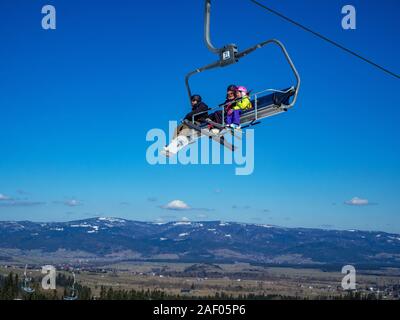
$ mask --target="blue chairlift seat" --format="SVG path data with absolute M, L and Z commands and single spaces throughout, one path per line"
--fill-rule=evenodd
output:
M 268 117 L 286 111 L 285 106 L 290 105 L 290 99 L 294 96 L 295 92 L 295 88 L 288 88 L 281 91 L 274 92 L 270 94 L 262 96 L 257 96 L 256 99 L 251 100 L 253 108 L 242 112 L 241 119 L 241 124 L 251 123 L 250 122 Z

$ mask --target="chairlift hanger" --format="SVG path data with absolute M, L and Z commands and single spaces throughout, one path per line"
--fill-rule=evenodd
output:
M 296 79 L 296 84 L 283 90 L 267 89 L 252 95 L 251 100 L 253 108 L 242 112 L 241 119 L 241 126 L 245 128 L 259 124 L 261 119 L 273 116 L 285 112 L 296 104 L 301 81 L 299 74 L 283 43 L 275 39 L 271 39 L 260 43 L 240 52 L 236 44 L 227 44 L 221 48 L 217 48 L 211 43 L 210 28 L 211 0 L 205 0 L 204 35 L 205 43 L 209 51 L 218 56 L 219 60 L 215 62 L 195 70 L 187 74 L 185 80 L 189 100 L 191 100 L 192 93 L 189 81 L 193 75 L 209 70 L 221 67 L 225 67 L 239 62 L 241 58 L 245 57 L 257 50 L 271 44 L 278 46 L 284 55 Z M 172 154 L 176 154 L 185 147 L 195 141 L 202 136 L 207 136 L 222 145 L 230 151 L 235 151 L 235 146 L 229 143 L 223 136 L 228 133 L 236 136 L 232 130 L 227 130 L 223 119 L 222 125 L 207 120 L 200 124 L 195 123 L 194 119 L 197 116 L 215 109 L 222 110 L 222 117 L 224 120 L 224 106 L 222 104 L 216 108 L 212 108 L 207 111 L 193 115 L 192 121 L 186 120 L 184 122 L 194 133 L 189 135 L 175 138 L 163 152 L 168 158 Z M 220 133 L 215 134 L 206 129 L 209 124 L 221 129 Z
M 238 62 L 244 57 L 259 49 L 271 44 L 278 46 L 284 55 L 296 79 L 296 85 L 294 86 L 293 99 L 285 108 L 288 109 L 294 106 L 297 100 L 298 93 L 300 86 L 301 80 L 298 72 L 283 43 L 275 39 L 271 39 L 260 43 L 242 51 L 239 51 L 236 44 L 228 44 L 220 48 L 215 47 L 211 41 L 210 30 L 211 0 L 205 0 L 204 34 L 204 40 L 209 51 L 218 55 L 219 59 L 218 61 L 197 69 L 187 74 L 185 79 L 189 100 L 192 95 L 192 92 L 190 87 L 189 80 L 195 74 L 216 68 L 229 66 Z
M 25 265 L 24 276 L 23 280 L 22 289 L 23 291 L 29 294 L 31 294 L 35 292 L 35 289 L 31 288 L 29 284 L 31 281 L 32 283 L 32 279 L 27 276 L 27 265 Z
M 77 300 L 78 298 L 78 292 L 76 288 L 75 287 L 76 281 L 76 277 L 74 272 L 72 272 L 73 278 L 74 280 L 72 286 L 69 287 L 69 289 L 70 291 L 68 296 L 64 296 L 63 300 L 72 301 Z

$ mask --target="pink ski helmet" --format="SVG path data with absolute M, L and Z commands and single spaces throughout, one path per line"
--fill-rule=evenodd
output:
M 246 87 L 242 86 L 238 86 L 237 89 L 237 91 L 239 91 L 246 95 L 248 94 L 248 91 Z

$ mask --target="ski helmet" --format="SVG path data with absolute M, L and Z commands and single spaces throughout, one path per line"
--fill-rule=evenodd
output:
M 200 95 L 196 94 L 191 96 L 191 101 L 195 101 L 199 103 L 202 102 L 202 97 Z
M 239 86 L 238 88 L 237 86 L 237 91 L 239 91 L 247 95 L 248 93 L 248 92 L 247 88 L 243 86 Z
M 237 90 L 237 86 L 232 84 L 228 86 L 227 91 L 227 92 L 230 91 L 236 92 Z

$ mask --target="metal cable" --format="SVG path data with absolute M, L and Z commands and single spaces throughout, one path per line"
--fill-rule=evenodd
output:
M 353 51 L 336 42 L 317 32 L 297 22 L 277 11 L 255 0 L 248 0 L 251 2 L 262 8 L 279 17 L 300 28 L 307 32 L 308 32 L 321 39 L 356 57 L 364 61 L 386 73 L 400 80 L 400 75 L 385 68 L 369 59 L 368 59 Z

